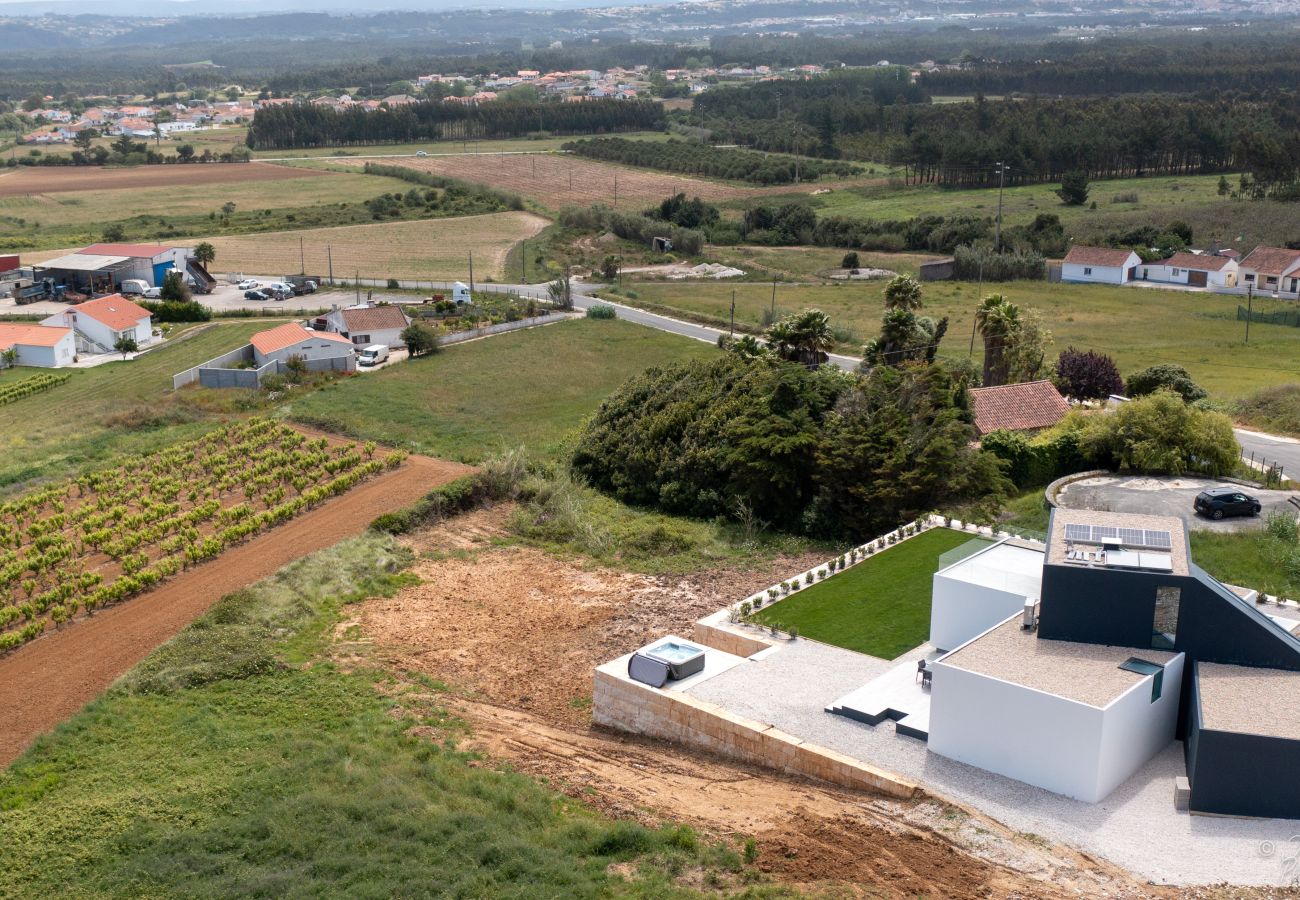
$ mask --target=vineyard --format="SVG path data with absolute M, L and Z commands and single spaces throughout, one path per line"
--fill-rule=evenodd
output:
M 0 406 L 13 402 L 55 387 L 68 381 L 71 376 L 69 373 L 43 373 L 17 381 L 0 383 Z
M 0 651 L 10 650 L 76 617 L 124 600 L 263 531 L 283 523 L 360 483 L 366 477 L 402 464 L 403 452 L 376 453 L 375 444 L 332 443 L 328 438 L 312 439 L 285 425 L 261 418 L 227 426 L 197 439 L 127 460 L 115 468 L 84 475 L 0 504 Z

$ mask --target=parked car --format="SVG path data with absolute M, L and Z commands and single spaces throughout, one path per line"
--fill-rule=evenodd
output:
M 1218 520 L 1227 516 L 1240 515 L 1251 516 L 1258 515 L 1262 509 L 1262 504 L 1255 498 L 1236 488 L 1220 487 L 1200 492 L 1194 500 L 1194 512 Z
M 149 289 L 149 285 L 144 280 L 138 279 L 127 279 L 122 281 L 119 290 L 123 296 L 142 295 Z
M 244 294 L 244 299 L 252 301 L 265 301 L 270 299 L 267 293 L 260 290 L 247 290 Z
M 146 299 L 156 300 L 161 298 L 162 289 L 159 287 L 151 287 L 144 291 L 143 296 Z
M 428 155 L 426 151 L 421 150 L 417 151 L 415 155 L 418 157 L 427 157 Z
M 251 279 L 246 279 L 237 283 L 236 287 L 241 290 L 251 290 L 259 288 L 260 284 L 257 280 Z
M 287 282 L 271 282 L 268 289 L 274 294 L 286 294 L 291 295 L 295 292 L 293 285 Z
M 372 366 L 377 365 L 387 360 L 390 355 L 390 350 L 387 344 L 372 344 L 364 347 L 358 352 L 357 357 L 358 365 L 365 366 Z

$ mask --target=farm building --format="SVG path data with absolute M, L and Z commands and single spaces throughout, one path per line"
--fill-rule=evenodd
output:
M 76 347 L 74 333 L 71 328 L 31 324 L 0 324 L 0 351 L 16 350 L 17 354 L 16 365 L 56 368 L 70 364 L 76 360 Z
M 149 344 L 153 338 L 151 315 L 148 311 L 117 293 L 73 306 L 42 321 L 41 325 L 66 327 L 75 330 L 78 352 L 111 353 L 120 339 L 133 338 L 139 348 Z
M 349 340 L 356 345 L 384 344 L 390 347 L 403 347 L 401 332 L 409 325 L 409 321 L 399 307 L 391 305 L 362 305 L 337 309 L 316 319 L 314 325 L 318 331 L 333 332 Z
M 1291 298 L 1300 297 L 1300 250 L 1269 247 L 1258 247 L 1240 261 L 1238 285 L 1242 287 L 1253 287 L 1256 291 L 1279 294 Z
M 1187 252 L 1179 252 L 1168 258 L 1157 263 L 1141 264 L 1138 278 L 1145 281 L 1201 287 L 1233 287 L 1237 284 L 1238 263 L 1229 257 Z
M 1062 420 L 1071 408 L 1051 381 L 1041 380 L 1032 382 L 972 389 L 970 395 L 976 430 L 980 437 L 997 430 L 1022 431 L 1036 431 L 1054 426 Z
M 1066 282 L 1123 284 L 1136 278 L 1141 258 L 1134 251 L 1081 246 L 1073 246 L 1063 260 L 1061 280 Z
M 36 279 L 48 278 L 76 292 L 94 295 L 112 293 L 120 289 L 125 280 L 140 280 L 151 286 L 161 286 L 167 272 L 173 270 L 185 272 L 191 268 L 189 248 L 155 245 L 114 243 L 100 243 L 91 245 L 77 252 L 53 259 L 35 267 Z
M 250 339 L 256 364 L 260 367 L 272 361 L 286 362 L 294 355 L 307 361 L 351 356 L 353 352 L 351 341 L 340 335 L 324 331 L 312 331 L 295 322 L 291 322 L 253 335 Z

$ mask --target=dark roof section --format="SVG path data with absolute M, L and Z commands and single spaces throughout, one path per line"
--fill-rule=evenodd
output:
M 1050 427 L 1060 422 L 1069 410 L 1069 404 L 1050 381 L 1041 380 L 1017 384 L 974 389 L 970 391 L 977 432 L 981 436 L 1000 429 L 1016 431 L 1040 429 Z
M 1064 263 L 1092 266 L 1121 268 L 1127 265 L 1133 250 L 1077 246 L 1072 246 L 1064 259 Z

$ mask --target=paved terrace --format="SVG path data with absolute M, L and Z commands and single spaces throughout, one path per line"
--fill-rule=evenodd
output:
M 896 734 L 891 721 L 872 727 L 824 711 L 827 704 L 904 662 L 914 663 L 928 648 L 924 645 L 890 662 L 800 638 L 689 686 L 685 693 L 864 762 L 914 780 L 927 789 L 983 811 L 1016 830 L 1063 842 L 1108 859 L 1157 883 L 1204 884 L 1223 882 L 1263 885 L 1280 884 L 1285 874 L 1283 854 L 1261 855 L 1261 842 L 1270 841 L 1279 849 L 1297 829 L 1295 822 L 1190 816 L 1174 810 L 1174 779 L 1185 774 L 1181 743 L 1173 742 L 1100 804 L 1084 803 L 928 753 L 923 742 Z M 1151 653 L 1127 650 L 1124 657 Z

